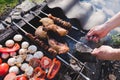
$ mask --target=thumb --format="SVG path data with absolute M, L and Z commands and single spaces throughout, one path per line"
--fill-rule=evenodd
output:
M 96 56 L 98 52 L 98 49 L 96 48 L 90 53 L 95 56 Z

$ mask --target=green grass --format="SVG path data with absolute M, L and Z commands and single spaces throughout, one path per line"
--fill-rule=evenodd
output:
M 18 4 L 18 0 L 0 0 L 0 16 L 6 11 L 9 9 L 13 8 L 14 7 Z

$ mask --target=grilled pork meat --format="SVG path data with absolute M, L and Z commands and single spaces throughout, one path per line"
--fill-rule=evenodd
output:
M 52 31 L 56 33 L 60 36 L 64 36 L 68 34 L 68 31 L 54 24 L 50 24 L 52 25 L 45 26 L 44 29 L 46 31 Z
M 44 26 L 44 30 L 47 32 L 48 31 L 52 31 L 56 33 L 61 36 L 64 36 L 68 34 L 68 31 L 65 29 L 55 24 L 54 23 L 52 19 L 48 18 L 43 18 L 39 21 L 42 22 L 43 26 Z
M 72 25 L 68 22 L 62 20 L 62 19 L 52 16 L 54 15 L 49 14 L 48 17 L 50 18 L 55 22 L 61 24 L 62 27 L 66 29 L 71 29 L 72 27 Z
M 43 18 L 39 21 L 44 25 L 42 26 L 47 26 L 55 23 L 54 22 L 52 19 L 45 17 L 46 18 Z
M 40 26 L 36 29 L 35 34 L 35 35 L 39 37 L 41 39 L 47 38 L 47 31 L 46 33 L 43 29 L 43 26 Z
M 52 48 L 56 50 L 58 54 L 63 54 L 68 52 L 69 50 L 69 46 L 68 48 L 67 44 L 62 43 L 58 42 L 54 39 L 49 39 L 48 42 L 51 47 Z

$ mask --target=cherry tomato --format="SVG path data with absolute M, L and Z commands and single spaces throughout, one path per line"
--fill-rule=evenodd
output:
M 40 78 L 33 78 L 33 80 L 44 80 L 46 79 Z
M 29 80 L 24 76 L 22 76 L 16 79 L 17 80 Z
M 14 73 L 10 73 L 6 75 L 4 79 L 5 80 L 15 80 L 16 76 L 16 74 Z
M 9 69 L 9 65 L 7 63 L 4 63 L 0 64 L 0 76 L 4 76 L 8 71 Z
M 2 63 L 2 59 L 0 57 L 0 65 Z

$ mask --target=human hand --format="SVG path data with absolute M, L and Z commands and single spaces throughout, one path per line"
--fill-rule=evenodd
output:
M 102 38 L 105 37 L 110 30 L 105 24 L 101 24 L 103 25 L 96 26 L 91 29 L 90 30 L 87 34 L 87 39 L 92 41 L 97 42 Z
M 104 45 L 98 48 L 95 48 L 92 52 L 91 54 L 95 56 L 99 59 L 104 60 L 116 60 L 117 58 L 116 57 L 117 55 L 116 54 L 117 50 L 109 46 L 106 46 Z

